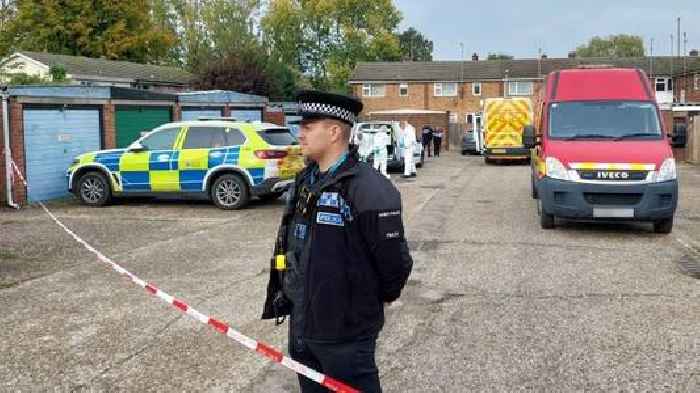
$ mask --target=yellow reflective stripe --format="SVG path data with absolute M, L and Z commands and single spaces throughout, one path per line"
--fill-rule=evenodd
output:
M 644 171 L 650 171 L 655 170 L 655 164 L 627 163 L 600 163 L 585 162 L 581 163 L 570 163 L 569 166 L 573 169 L 594 170 L 598 169 L 603 170 L 621 170 Z
M 81 156 L 79 163 L 80 164 L 86 164 L 94 162 L 96 154 L 94 153 L 88 153 L 90 154 L 85 154 Z
M 286 259 L 285 255 L 277 255 L 275 259 L 275 269 L 278 270 L 285 270 L 286 268 Z

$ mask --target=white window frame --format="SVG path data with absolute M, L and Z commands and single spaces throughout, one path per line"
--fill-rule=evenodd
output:
M 700 73 L 696 74 L 694 74 L 694 90 L 700 90 Z
M 654 83 L 654 91 L 657 92 L 672 92 L 673 90 L 673 83 L 672 78 L 666 77 L 656 77 Z M 662 82 L 664 86 L 664 90 L 660 91 L 656 90 L 657 84 L 658 84 Z
M 533 81 L 508 81 L 508 96 L 529 96 L 533 95 L 534 85 Z M 522 84 L 528 84 L 529 86 L 527 93 L 520 92 L 518 87 Z
M 399 96 L 403 97 L 407 97 L 409 94 L 409 88 L 408 83 L 403 82 L 399 84 Z M 402 93 L 405 89 L 405 94 L 402 94 Z
M 481 82 L 473 82 L 472 85 L 472 95 L 477 96 L 481 96 L 482 89 L 482 85 Z M 478 92 L 477 94 L 476 89 L 478 86 Z
M 384 97 L 385 95 L 386 85 L 378 83 L 364 83 L 362 86 L 362 93 L 363 97 Z
M 454 97 L 458 95 L 458 87 L 456 82 L 435 82 L 434 85 L 434 96 L 437 97 Z M 450 85 L 454 86 L 454 92 L 451 94 L 445 94 L 445 87 L 446 85 Z

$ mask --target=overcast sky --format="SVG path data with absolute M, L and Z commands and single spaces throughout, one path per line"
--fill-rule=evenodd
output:
M 681 16 L 681 31 L 687 33 L 687 49 L 700 48 L 700 0 L 669 0 L 661 1 L 635 0 L 565 0 L 555 1 L 533 0 L 528 1 L 504 0 L 491 1 L 445 0 L 393 0 L 403 15 L 401 30 L 414 26 L 434 42 L 434 60 L 458 60 L 460 56 L 460 42 L 464 43 L 465 58 L 470 58 L 473 52 L 477 52 L 484 59 L 489 52 L 503 52 L 519 58 L 536 57 L 540 47 L 550 57 L 566 57 L 568 52 L 596 35 L 631 34 L 643 36 L 648 55 L 649 38 L 654 38 L 654 55 L 671 55 L 671 34 L 674 35 L 674 54 L 676 54 L 676 18 Z M 683 47 L 681 32 L 681 51 Z

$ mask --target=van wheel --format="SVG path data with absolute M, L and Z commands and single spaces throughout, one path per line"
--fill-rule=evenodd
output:
M 554 229 L 555 225 L 555 218 L 553 215 L 542 212 L 540 215 L 540 224 L 542 229 Z
M 653 225 L 655 234 L 656 233 L 663 234 L 668 234 L 672 232 L 673 224 L 673 219 L 672 217 L 670 218 L 664 219 L 656 221 Z
M 77 194 L 83 204 L 95 207 L 107 205 L 111 198 L 111 189 L 108 179 L 102 173 L 93 171 L 85 174 L 79 179 L 77 186 Z
M 531 197 L 534 199 L 539 199 L 535 181 L 534 176 L 531 175 Z
M 239 176 L 234 174 L 224 174 L 216 179 L 210 189 L 210 196 L 215 205 L 221 209 L 230 210 L 239 209 L 247 205 L 250 198 L 250 196 L 246 182 Z
M 555 219 L 554 215 L 549 214 L 545 213 L 542 207 L 542 202 L 538 200 L 537 205 L 538 209 L 538 213 L 540 217 L 540 225 L 542 229 L 553 229 L 555 226 Z

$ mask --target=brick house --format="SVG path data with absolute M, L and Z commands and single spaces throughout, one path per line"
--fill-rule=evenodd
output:
M 350 78 L 349 82 L 352 94 L 360 97 L 364 105 L 362 116 L 369 118 L 375 113 L 390 111 L 409 111 L 413 110 L 444 111 L 448 113 L 450 124 L 469 129 L 481 126 L 483 100 L 487 98 L 504 97 L 535 97 L 543 86 L 543 79 L 549 72 L 586 65 L 609 65 L 626 68 L 639 68 L 646 72 L 654 89 L 667 126 L 673 123 L 672 104 L 680 101 L 680 95 L 684 94 L 686 101 L 694 100 L 700 103 L 700 56 L 677 57 L 609 58 L 577 58 L 572 54 L 567 58 L 553 58 L 502 60 L 480 60 L 475 53 L 471 61 L 398 62 L 371 62 L 359 63 Z M 450 139 L 451 143 L 458 143 L 458 136 Z M 683 93 L 678 88 L 674 95 L 674 86 L 682 86 Z M 696 71 L 680 74 L 681 69 Z

